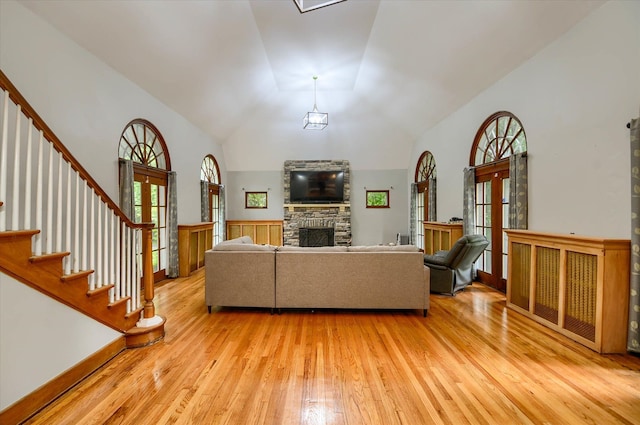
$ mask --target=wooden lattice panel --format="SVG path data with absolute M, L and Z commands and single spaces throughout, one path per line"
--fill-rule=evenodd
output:
M 514 243 L 512 246 L 511 259 L 512 274 L 511 299 L 512 303 L 526 310 L 529 310 L 530 296 L 531 255 L 531 245 Z
M 537 280 L 535 298 L 535 305 L 534 314 L 558 325 L 559 295 L 559 284 L 560 250 L 546 247 L 536 247 L 536 268 Z
M 596 306 L 597 276 L 597 256 L 588 254 L 568 251 L 567 256 L 566 287 L 566 293 L 567 305 L 565 313 L 565 322 L 564 327 L 568 330 L 595 342 Z

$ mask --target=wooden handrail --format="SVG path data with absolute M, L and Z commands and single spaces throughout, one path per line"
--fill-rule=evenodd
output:
M 106 193 L 69 151 L 55 134 L 11 82 L 0 68 L 0 87 L 8 92 L 10 97 L 16 104 L 20 105 L 23 113 L 27 118 L 31 118 L 35 127 L 42 132 L 47 140 L 51 142 L 55 149 L 61 154 L 89 185 L 115 213 L 119 217 L 130 227 L 135 228 L 145 228 L 147 225 L 140 223 L 134 223 Z

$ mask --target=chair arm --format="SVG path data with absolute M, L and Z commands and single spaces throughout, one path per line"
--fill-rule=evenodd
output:
M 430 263 L 428 264 L 424 264 L 432 270 L 438 270 L 445 271 L 450 270 L 450 268 L 446 266 Z
M 449 263 L 445 262 L 446 257 L 437 255 L 424 255 L 424 264 L 430 267 L 437 266 L 447 268 L 448 264 Z

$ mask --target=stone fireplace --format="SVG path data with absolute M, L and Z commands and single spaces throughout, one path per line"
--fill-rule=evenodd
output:
M 351 238 L 350 193 L 350 171 L 349 162 L 345 160 L 289 160 L 284 163 L 284 227 L 283 231 L 284 245 L 297 246 L 346 246 L 350 244 Z M 302 204 L 290 203 L 290 174 L 291 170 L 302 171 L 306 170 L 313 171 L 325 171 L 340 170 L 344 171 L 344 202 L 339 204 L 330 203 L 324 204 Z M 325 245 L 310 245 L 310 243 L 317 244 L 321 243 Z

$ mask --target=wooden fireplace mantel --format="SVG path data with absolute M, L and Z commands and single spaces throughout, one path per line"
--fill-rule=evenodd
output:
M 297 203 L 293 204 L 284 204 L 284 208 L 288 208 L 289 212 L 294 212 L 296 208 L 324 208 L 322 209 L 331 208 L 338 208 L 340 212 L 345 212 L 346 208 L 350 208 L 350 203 L 321 203 L 323 204 L 316 203 L 308 204 Z

